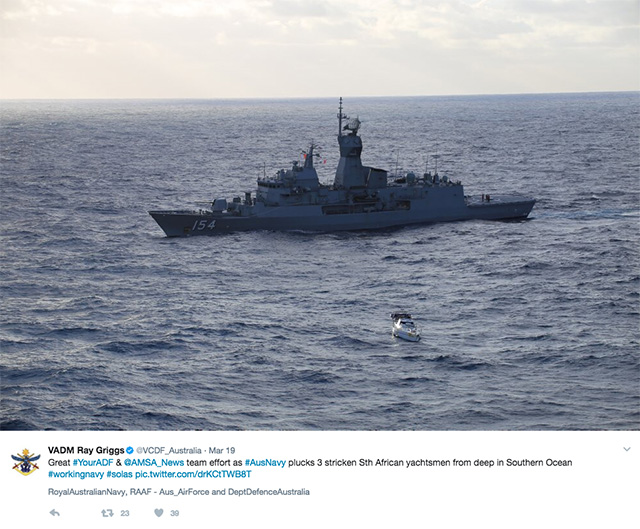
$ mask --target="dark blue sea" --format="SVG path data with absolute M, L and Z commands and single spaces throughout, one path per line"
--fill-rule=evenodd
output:
M 521 222 L 473 221 L 350 234 L 256 232 L 169 240 L 146 212 L 151 209 L 200 207 L 217 197 L 230 198 L 255 188 L 255 178 L 290 166 L 312 140 L 322 148 L 321 181 L 331 182 L 338 161 L 336 99 L 246 100 L 3 101 L 1 105 L 1 429 L 10 430 L 618 430 L 640 429 L 640 93 L 400 98 L 345 98 L 345 113 L 362 120 L 363 163 L 391 170 L 433 171 L 437 153 L 439 174 L 464 182 L 466 195 L 517 193 L 538 198 L 529 220 Z M 417 344 L 391 338 L 390 311 L 411 311 L 423 337 Z

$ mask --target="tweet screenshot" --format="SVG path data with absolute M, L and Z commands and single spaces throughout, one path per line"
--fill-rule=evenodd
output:
M 0 0 L 0 529 L 206 528 L 327 529 L 640 529 L 640 77 L 639 0 Z
M 639 521 L 637 507 L 639 465 L 637 432 L 472 432 L 218 432 L 3 432 L 2 443 L 5 462 L 2 479 L 3 519 L 14 526 L 28 519 L 39 527 L 134 526 L 186 526 L 255 527 L 271 521 L 281 527 L 320 526 L 348 527 L 381 526 L 461 527 L 466 526 L 517 527 L 630 527 Z

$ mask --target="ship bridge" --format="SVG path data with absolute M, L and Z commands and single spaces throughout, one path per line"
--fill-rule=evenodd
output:
M 277 172 L 274 178 L 258 178 L 257 181 L 258 186 L 256 199 L 267 204 L 284 204 L 292 201 L 292 197 L 294 198 L 293 202 L 299 202 L 300 196 L 306 193 L 317 191 L 320 185 L 316 169 L 313 164 L 314 150 L 313 143 L 305 154 L 305 160 L 302 167 L 297 161 L 293 162 L 291 169 L 287 170 L 282 169 Z

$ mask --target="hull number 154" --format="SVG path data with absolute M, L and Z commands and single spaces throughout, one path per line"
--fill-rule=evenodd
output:
M 201 219 L 201 220 L 195 222 L 192 228 L 193 231 L 200 230 L 208 229 L 210 230 L 214 228 L 216 223 L 215 219 L 209 222 L 205 219 Z

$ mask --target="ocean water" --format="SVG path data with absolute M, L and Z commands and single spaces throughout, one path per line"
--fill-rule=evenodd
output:
M 322 147 L 321 181 L 331 181 L 337 162 L 337 100 L 9 101 L 1 102 L 1 395 L 1 429 L 274 430 L 620 430 L 640 428 L 640 93 L 400 98 L 345 98 L 345 113 L 362 119 L 363 163 L 393 170 L 434 170 L 434 154 L 438 154 L 438 171 L 464 183 L 466 194 L 519 193 L 538 198 L 529 221 L 434 224 L 386 231 L 330 234 L 258 232 L 167 240 L 146 210 L 191 207 L 254 189 L 256 177 L 287 167 L 312 140 Z M 389 313 L 399 309 L 412 312 L 424 338 L 417 344 L 392 339 Z

